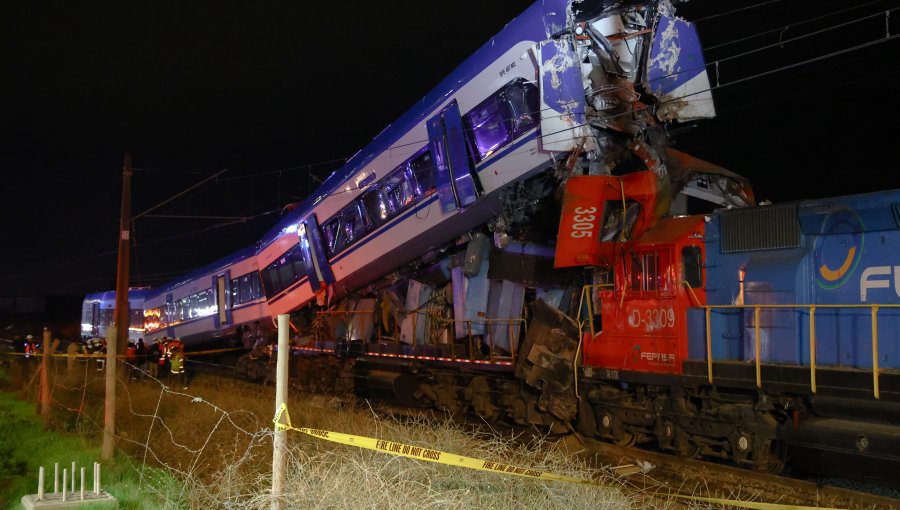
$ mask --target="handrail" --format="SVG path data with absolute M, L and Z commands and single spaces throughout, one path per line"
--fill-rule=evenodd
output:
M 682 280 L 682 284 L 685 286 L 693 300 L 693 301 L 697 307 L 703 306 L 702 304 L 696 295 L 693 289 L 688 281 L 684 280 Z
M 592 340 L 596 334 L 594 328 L 593 300 L 591 299 L 590 290 L 597 288 L 614 288 L 615 284 L 589 284 L 582 287 L 576 320 L 578 327 L 578 340 L 575 355 L 572 362 L 572 368 L 574 384 L 574 390 L 576 398 L 580 400 L 581 397 L 578 385 L 578 365 L 582 348 L 584 324 L 581 317 L 585 301 L 585 297 L 587 294 L 587 301 L 589 321 L 590 325 L 591 336 Z
M 880 371 L 878 363 L 878 327 L 877 318 L 878 310 L 882 308 L 895 308 L 900 309 L 900 304 L 757 304 L 753 305 L 706 305 L 698 308 L 705 308 L 706 330 L 707 372 L 709 384 L 713 384 L 712 336 L 711 329 L 711 313 L 713 309 L 726 310 L 754 309 L 755 356 L 756 384 L 758 388 L 762 388 L 761 369 L 761 353 L 760 314 L 762 309 L 808 309 L 810 317 L 809 321 L 810 349 L 810 386 L 812 394 L 817 392 L 816 372 L 817 366 L 816 347 L 815 313 L 817 309 L 869 309 L 871 313 L 872 345 L 873 394 L 875 399 L 880 399 Z

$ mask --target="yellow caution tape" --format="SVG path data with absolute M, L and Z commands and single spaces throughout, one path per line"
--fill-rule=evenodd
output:
M 292 426 L 286 403 L 282 403 L 273 420 L 276 430 L 292 430 L 317 438 L 341 444 L 387 453 L 398 456 L 478 470 L 543 480 L 592 485 L 600 487 L 619 488 L 614 486 L 590 480 L 565 476 L 503 463 L 484 460 L 397 442 L 310 428 L 297 428 Z M 762 510 L 838 510 L 831 508 L 732 500 L 675 494 L 670 494 L 671 497 L 694 501 L 725 505 L 742 508 Z

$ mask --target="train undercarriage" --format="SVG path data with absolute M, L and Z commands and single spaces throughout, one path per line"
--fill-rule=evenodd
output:
M 760 472 L 781 473 L 788 464 L 803 471 L 897 486 L 896 469 L 900 464 L 900 428 L 893 424 L 900 415 L 900 404 L 888 404 L 892 415 L 884 415 L 885 403 L 878 403 L 880 421 L 874 420 L 863 377 L 848 377 L 823 369 L 819 379 L 842 389 L 834 397 L 826 390 L 814 397 L 801 390 L 807 371 L 765 366 L 762 374 L 773 384 L 756 389 L 752 366 L 717 364 L 714 368 L 721 381 L 709 386 L 706 377 L 706 363 L 686 362 L 684 377 L 582 367 L 578 360 L 578 322 L 539 300 L 530 304 L 529 326 L 513 366 L 510 355 L 494 358 L 478 346 L 483 338 L 421 348 L 415 353 L 382 334 L 381 340 L 344 342 L 309 338 L 295 347 L 290 365 L 291 385 L 294 390 L 348 394 L 409 407 L 434 408 L 451 414 L 476 416 L 488 422 L 517 426 L 538 426 L 553 434 L 576 433 L 620 445 L 650 447 L 676 455 L 725 461 Z M 886 374 L 881 391 L 894 396 L 900 388 L 900 374 Z M 274 365 L 259 359 L 255 376 L 274 380 Z M 436 338 L 447 338 L 435 329 Z

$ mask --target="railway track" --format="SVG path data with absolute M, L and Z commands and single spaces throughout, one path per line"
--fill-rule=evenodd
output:
M 753 501 L 838 508 L 900 510 L 900 492 L 890 488 L 870 487 L 865 491 L 838 486 L 855 482 L 830 479 L 801 479 L 788 476 L 760 473 L 716 462 L 676 456 L 635 447 L 624 447 L 591 439 L 574 433 L 562 437 L 559 447 L 599 466 L 620 466 L 615 470 L 638 490 L 648 493 L 676 493 L 684 495 L 718 496 Z M 189 366 L 196 373 L 203 373 L 214 377 L 247 380 L 233 370 L 240 354 L 229 353 L 199 360 L 191 360 Z M 424 413 L 434 417 L 435 409 L 414 408 L 383 402 L 379 408 L 395 416 L 402 415 L 418 416 Z M 540 431 L 503 424 L 491 424 L 492 429 L 512 433 L 525 433 L 524 440 Z M 460 417 L 460 423 L 471 425 L 485 424 L 478 417 Z M 648 471 L 642 470 L 640 465 L 653 467 Z M 872 493 L 880 489 L 883 493 Z
M 635 466 L 632 474 L 626 475 L 631 484 L 644 491 L 656 492 L 669 491 L 684 495 L 718 496 L 751 501 L 836 508 L 900 510 L 900 500 L 893 497 L 831 485 L 825 479 L 807 480 L 787 476 L 762 473 L 714 462 L 683 457 L 632 447 L 623 447 L 583 437 L 579 434 L 571 434 L 564 439 L 561 446 L 589 461 L 616 466 Z M 640 470 L 641 465 L 653 468 Z M 627 473 L 627 469 L 620 469 L 621 473 Z M 842 482 L 834 479 L 833 484 Z

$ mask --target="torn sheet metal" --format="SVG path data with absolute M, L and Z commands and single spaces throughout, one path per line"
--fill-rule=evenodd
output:
M 532 319 L 523 346 L 518 352 L 518 362 L 516 368 L 516 376 L 522 378 L 528 386 L 541 390 L 538 407 L 563 420 L 571 420 L 576 416 L 577 408 L 574 380 L 575 375 L 574 364 L 578 343 L 579 332 L 577 323 L 570 317 L 538 299 L 534 304 Z
M 715 117 L 715 110 L 698 34 L 694 25 L 674 16 L 662 15 L 659 19 L 651 49 L 648 70 L 648 87 L 661 102 L 657 115 L 661 121 L 677 119 L 683 121 Z
M 568 21 L 570 10 L 569 8 L 572 0 L 544 0 L 542 5 L 543 11 L 543 20 L 547 39 L 566 30 L 569 25 Z
M 541 133 L 542 151 L 570 151 L 578 148 L 584 138 L 590 135 L 589 126 L 586 125 L 585 108 L 585 96 L 582 81 L 580 60 L 571 41 L 565 39 L 544 41 L 539 43 L 535 50 L 540 67 L 541 119 Z

